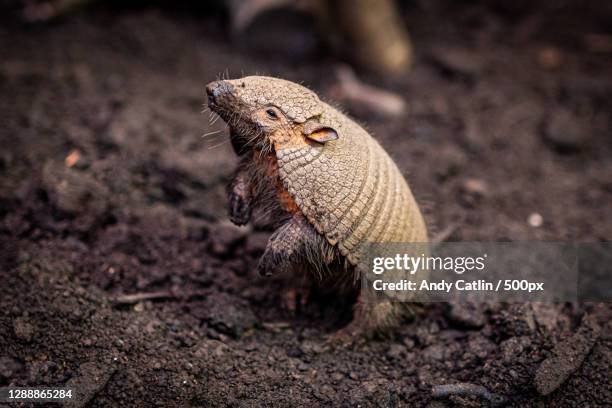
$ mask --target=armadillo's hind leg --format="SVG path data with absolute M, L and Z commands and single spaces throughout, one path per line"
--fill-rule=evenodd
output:
M 310 252 L 312 247 L 318 243 L 321 239 L 314 229 L 301 214 L 295 214 L 284 224 L 273 233 L 269 240 L 265 251 L 259 262 L 257 269 L 262 276 L 271 276 L 275 273 L 287 271 L 297 264 L 302 264 L 308 261 L 307 257 Z
M 360 300 L 355 306 L 353 320 L 349 325 L 353 328 L 359 327 L 361 332 L 369 336 L 375 335 L 384 336 L 389 335 L 391 330 L 395 328 L 405 319 L 415 314 L 411 303 L 397 302 L 386 300 L 363 302 L 360 295 Z
M 376 300 L 366 301 L 360 294 L 355 305 L 353 319 L 348 325 L 334 333 L 329 338 L 329 342 L 337 344 L 346 345 L 353 344 L 355 340 L 364 337 L 373 337 L 371 336 L 386 337 L 393 333 L 392 332 L 401 322 L 407 318 L 413 317 L 416 310 L 412 303 L 400 302 L 394 302 L 387 300 Z

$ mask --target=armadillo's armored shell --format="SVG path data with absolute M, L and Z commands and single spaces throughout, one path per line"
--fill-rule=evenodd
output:
M 251 76 L 240 79 L 227 81 L 237 88 L 240 95 L 241 100 L 247 104 L 254 106 L 274 105 L 283 111 L 288 118 L 297 123 L 303 123 L 309 118 L 321 115 L 323 111 L 323 105 L 317 95 L 310 90 L 296 83 L 278 78 L 259 76 Z M 242 84 L 247 85 L 242 88 Z
M 396 165 L 379 144 L 361 127 L 328 105 L 323 104 L 325 109 L 322 119 L 337 131 L 339 138 L 324 145 L 281 149 L 277 151 L 279 174 L 285 186 L 309 221 L 333 245 L 337 244 L 340 251 L 353 265 L 357 265 L 363 256 L 369 243 L 399 242 L 427 242 L 427 234 L 424 221 L 408 185 Z

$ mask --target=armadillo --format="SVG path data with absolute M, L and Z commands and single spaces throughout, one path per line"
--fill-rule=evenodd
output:
M 394 162 L 381 146 L 367 131 L 346 115 L 320 99 L 314 92 L 303 86 L 280 78 L 249 76 L 240 79 L 216 81 L 206 85 L 209 107 L 229 125 L 232 145 L 241 159 L 234 178 L 228 189 L 230 218 L 237 226 L 248 223 L 255 208 L 264 207 L 277 224 L 257 267 L 260 274 L 269 276 L 276 272 L 296 269 L 305 265 L 321 278 L 322 271 L 330 271 L 338 279 L 356 284 L 364 273 L 362 260 L 370 243 L 402 242 L 428 242 L 427 229 L 419 207 L 405 179 Z M 401 316 L 400 308 L 394 303 L 381 302 L 368 304 L 358 302 L 351 327 L 370 332 L 396 325 Z

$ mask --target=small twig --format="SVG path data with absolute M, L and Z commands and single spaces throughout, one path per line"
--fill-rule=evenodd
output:
M 336 68 L 336 75 L 338 79 L 338 83 L 330 92 L 335 99 L 355 104 L 365 108 L 369 111 L 388 117 L 397 117 L 402 115 L 407 111 L 406 103 L 401 96 L 392 92 L 366 84 L 360 81 L 353 70 L 349 66 L 341 65 Z
M 454 384 L 447 384 L 434 386 L 432 389 L 432 394 L 433 398 L 444 398 L 455 395 L 462 396 L 475 396 L 486 400 L 490 402 L 491 406 L 500 406 L 506 403 L 506 399 L 504 396 L 490 392 L 488 389 L 483 386 L 470 383 L 456 383 Z
M 288 328 L 292 327 L 291 326 L 289 322 L 265 322 L 261 324 L 265 329 L 276 332 Z
M 169 298 L 173 298 L 175 297 L 171 292 L 167 291 L 159 291 L 155 292 L 148 292 L 129 294 L 117 296 L 114 300 L 115 303 L 120 304 L 134 304 L 143 301 L 148 300 L 152 300 Z
M 145 292 L 130 294 L 120 295 L 114 298 L 114 304 L 134 304 L 143 301 L 149 300 L 172 299 L 177 299 L 186 300 L 190 299 L 194 297 L 203 296 L 205 293 L 201 291 L 195 291 L 184 293 L 174 293 L 170 291 L 158 291 L 154 292 Z

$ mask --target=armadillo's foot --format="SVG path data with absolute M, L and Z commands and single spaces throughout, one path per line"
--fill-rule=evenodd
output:
M 355 345 L 365 342 L 366 338 L 363 334 L 364 334 L 363 327 L 358 323 L 351 322 L 349 325 L 331 334 L 326 337 L 326 343 L 333 347 L 348 348 Z
M 346 348 L 361 342 L 365 341 L 367 337 L 371 334 L 371 322 L 368 321 L 368 313 L 372 305 L 363 301 L 361 294 L 357 299 L 356 303 L 354 307 L 354 312 L 352 321 L 346 326 L 332 334 L 327 338 L 327 342 L 331 345 Z
M 250 190 L 246 175 L 240 169 L 228 189 L 229 217 L 232 222 L 237 225 L 245 225 L 250 220 L 252 211 L 250 192 Z
M 234 190 L 229 193 L 229 217 L 233 224 L 241 226 L 247 224 L 251 217 L 251 207 L 247 198 Z
M 375 301 L 368 303 L 361 303 L 357 305 L 355 313 L 354 322 L 356 318 L 364 329 L 364 333 L 369 336 L 388 337 L 399 324 L 403 321 L 405 317 L 409 316 L 411 308 L 409 303 L 401 302 L 397 301 L 393 302 L 385 300 L 386 301 Z
M 362 340 L 372 337 L 385 337 L 389 335 L 395 327 L 397 327 L 402 320 L 408 313 L 409 308 L 407 303 L 384 301 L 379 301 L 365 302 L 361 296 L 359 296 L 355 305 L 353 319 L 349 325 L 335 333 L 331 336 L 330 340 L 344 344 L 353 344 L 358 340 Z
M 295 315 L 299 315 L 304 308 L 308 300 L 310 293 L 310 288 L 304 286 L 290 288 L 284 291 L 281 296 L 282 307 L 286 310 Z

